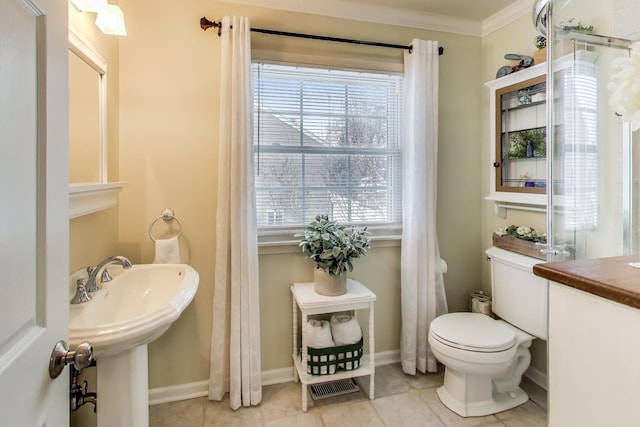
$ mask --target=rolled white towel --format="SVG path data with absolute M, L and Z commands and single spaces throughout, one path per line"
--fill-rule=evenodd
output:
M 310 319 L 307 323 L 307 347 L 320 348 L 334 347 L 335 344 L 332 338 L 331 328 L 329 322 L 325 320 L 320 320 Z
M 331 327 L 329 322 L 325 320 L 320 320 L 310 319 L 307 323 L 307 327 L 306 331 L 307 335 L 307 346 L 316 349 L 321 349 L 335 346 L 331 333 Z M 307 370 L 308 373 L 317 374 L 327 374 L 327 366 L 314 366 L 314 369 L 308 365 Z M 327 360 L 327 355 L 317 356 L 308 355 L 307 362 L 326 362 Z M 333 364 L 328 366 L 329 368 L 329 374 L 334 374 L 337 366 Z M 334 361 L 336 356 L 332 353 L 329 357 L 328 361 Z
M 333 339 L 336 346 L 355 344 L 359 342 L 362 337 L 362 331 L 360 326 L 356 317 L 348 314 L 334 314 L 330 320 Z M 359 366 L 353 366 L 351 362 L 349 361 L 345 363 L 339 363 L 338 367 L 349 370 L 355 369 Z M 338 353 L 338 360 L 355 357 L 357 355 L 350 352 Z
M 331 331 L 335 345 L 337 346 L 357 343 L 362 337 L 362 331 L 360 326 L 356 317 L 348 314 L 333 314 L 330 321 L 331 325 Z

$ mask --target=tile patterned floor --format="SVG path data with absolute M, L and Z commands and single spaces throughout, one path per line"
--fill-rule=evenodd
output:
M 257 407 L 243 408 L 232 412 L 227 399 L 217 403 L 201 398 L 159 405 L 150 407 L 150 427 L 203 427 L 224 426 L 251 427 L 256 426 L 273 427 L 356 427 L 360 426 L 375 427 L 408 427 L 417 426 L 442 427 L 546 427 L 546 392 L 526 379 L 521 386 L 530 394 L 530 401 L 514 409 L 485 417 L 463 418 L 446 408 L 439 400 L 435 389 L 442 384 L 443 374 L 419 374 L 412 376 L 404 374 L 399 365 L 390 365 L 377 368 L 375 377 L 376 385 L 376 399 L 372 401 L 362 392 L 313 401 L 309 396 L 309 406 L 307 414 L 301 411 L 300 385 L 294 382 L 263 387 L 263 403 Z M 363 389 L 368 390 L 367 377 L 360 382 Z

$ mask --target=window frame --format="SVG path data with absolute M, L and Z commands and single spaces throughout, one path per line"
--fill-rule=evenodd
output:
M 350 61 L 338 60 L 336 64 L 323 58 L 318 58 L 312 55 L 281 55 L 266 51 L 259 51 L 258 55 L 253 54 L 252 65 L 258 63 L 297 67 L 384 74 L 403 77 L 403 64 L 385 63 L 366 61 L 355 61 L 357 65 L 352 65 Z M 299 239 L 293 235 L 301 231 L 305 224 L 300 225 L 286 225 L 262 226 L 258 228 L 258 238 L 259 254 L 295 253 L 301 251 L 298 247 Z M 394 247 L 400 245 L 402 233 L 402 213 L 398 221 L 386 222 L 359 223 L 353 224 L 341 221 L 345 225 L 349 226 L 366 227 L 371 233 L 372 247 Z M 386 150 L 398 152 L 400 169 L 402 165 L 402 121 L 404 94 L 401 86 L 399 93 L 401 97 L 398 106 L 399 148 Z M 400 180 L 399 191 L 402 197 L 402 169 L 396 178 Z M 260 152 L 277 150 L 261 146 Z M 348 147 L 338 148 L 338 150 L 351 151 Z M 310 152 L 317 151 L 311 148 Z M 257 145 L 254 140 L 254 147 Z M 279 59 L 271 59 L 275 57 Z

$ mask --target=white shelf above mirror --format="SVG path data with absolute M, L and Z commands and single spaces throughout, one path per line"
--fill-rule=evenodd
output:
M 125 182 L 114 182 L 116 183 L 94 184 L 71 184 L 69 190 L 69 217 L 71 219 L 103 210 L 111 207 L 117 205 L 118 199 L 118 195 L 123 189 L 126 184 Z

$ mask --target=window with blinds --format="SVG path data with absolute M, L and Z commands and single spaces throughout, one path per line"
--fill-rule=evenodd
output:
M 308 224 L 319 213 L 345 224 L 370 225 L 388 225 L 401 223 L 400 116 L 402 97 L 402 77 L 397 75 L 381 74 L 255 63 L 252 67 L 254 95 L 254 160 L 258 227 L 263 230 L 271 228 L 280 229 Z

